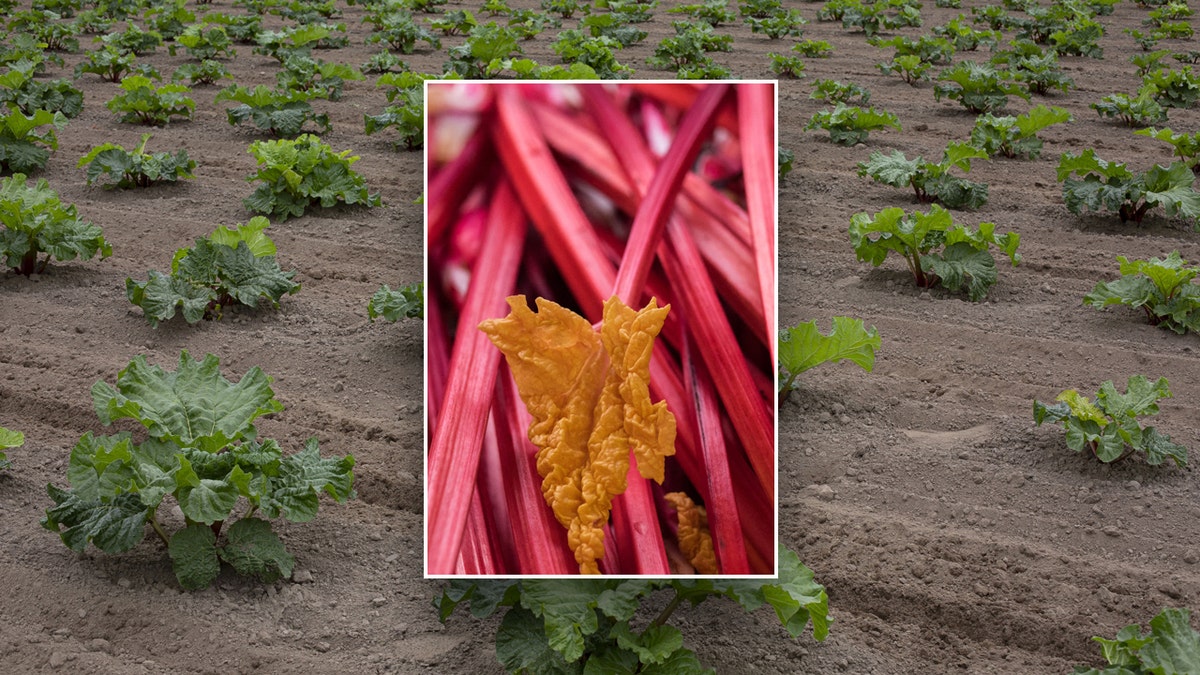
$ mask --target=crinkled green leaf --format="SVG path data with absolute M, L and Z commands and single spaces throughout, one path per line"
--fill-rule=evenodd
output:
M 895 149 L 891 154 L 887 155 L 874 151 L 867 162 L 858 164 L 860 176 L 869 175 L 876 180 L 890 186 L 900 188 L 909 187 L 911 182 L 924 162 L 920 156 L 912 160 L 908 160 L 904 153 Z
M 368 315 L 372 322 L 375 318 L 382 317 L 388 321 L 395 322 L 404 317 L 415 318 L 424 318 L 423 282 L 416 282 L 394 290 L 384 284 L 372 297 L 368 304 Z
M 523 582 L 522 606 L 543 620 L 546 639 L 550 647 L 559 653 L 568 663 L 575 663 L 583 653 L 585 637 L 594 634 L 598 628 L 598 621 L 595 609 L 599 593 L 605 589 L 605 582 L 600 580 L 571 579 L 537 580 L 530 579 Z
M 132 447 L 130 464 L 132 468 L 138 493 L 144 505 L 151 508 L 157 508 L 166 494 L 174 493 L 178 486 L 174 477 L 181 464 L 178 455 L 180 449 L 175 443 L 149 439 Z
M 172 560 L 174 573 L 181 586 L 187 590 L 196 590 L 208 587 L 219 575 L 220 565 L 215 544 L 215 536 L 211 528 L 202 524 L 193 523 L 173 534 L 168 545 L 168 552 Z
M 814 639 L 821 642 L 827 637 L 832 620 L 828 616 L 828 599 L 824 587 L 814 581 L 814 573 L 800 562 L 795 553 L 782 547 L 779 551 L 779 579 L 777 583 L 764 585 L 763 594 L 766 601 L 774 607 L 781 622 L 793 637 L 799 636 L 811 620 Z
M 1192 187 L 1196 177 L 1190 168 L 1182 162 L 1174 162 L 1168 168 L 1157 164 L 1144 174 L 1144 193 L 1141 197 L 1149 204 L 1163 207 L 1168 216 L 1180 215 L 1186 218 L 1193 219 L 1200 217 L 1200 193 L 1195 192 Z
M 1128 378 L 1126 394 L 1117 392 L 1112 381 L 1108 381 L 1102 384 L 1097 395 L 1097 402 L 1106 414 L 1116 419 L 1127 416 L 1133 417 L 1145 415 L 1156 415 L 1159 411 L 1157 399 L 1172 397 L 1167 379 L 1162 377 L 1152 382 L 1143 375 L 1135 375 Z
M 1141 441 L 1146 454 L 1146 463 L 1150 465 L 1158 465 L 1169 458 L 1178 466 L 1182 468 L 1187 466 L 1187 448 L 1171 441 L 1169 436 L 1160 433 L 1153 427 L 1146 427 L 1143 431 Z
M 548 642 L 550 628 L 529 610 L 522 607 L 514 607 L 506 613 L 496 634 L 496 654 L 501 665 L 509 672 L 527 672 L 542 675 L 582 675 L 583 665 L 577 661 L 582 654 L 582 639 L 580 639 L 579 653 L 573 658 L 566 658 Z
M 267 583 L 291 576 L 295 562 L 294 558 L 286 551 L 282 542 L 272 529 L 270 522 L 256 518 L 243 518 L 234 523 L 226 532 L 226 543 L 218 550 L 220 558 L 231 565 L 239 574 L 256 577 Z
M 179 309 L 188 323 L 196 323 L 203 319 L 211 304 L 217 301 L 218 294 L 211 286 L 193 283 L 186 279 L 174 276 L 164 275 L 152 269 L 146 282 L 136 282 L 131 278 L 126 278 L 126 294 L 131 303 L 142 308 L 144 315 L 153 327 L 161 321 L 169 321 Z
M 128 432 L 112 436 L 96 436 L 87 431 L 72 450 L 69 460 L 67 474 L 73 493 L 81 499 L 94 500 L 109 500 L 120 494 L 133 491 L 134 471 L 130 464 L 132 444 Z
M 614 625 L 610 632 L 610 637 L 615 639 L 619 647 L 634 653 L 642 664 L 663 664 L 677 651 L 683 648 L 683 636 L 679 629 L 669 625 L 651 625 L 639 634 L 631 631 L 626 621 L 621 621 Z
M 715 675 L 715 670 L 703 667 L 700 663 L 694 652 L 685 648 L 681 648 L 672 653 L 667 659 L 660 663 L 648 665 L 638 672 L 644 675 Z
M 952 291 L 957 291 L 965 285 L 971 301 L 976 302 L 983 299 L 997 279 L 994 257 L 986 250 L 980 250 L 965 242 L 958 242 L 947 246 L 941 253 L 921 256 L 921 264 L 924 269 L 936 275 L 944 287 Z
M 353 456 L 323 458 L 319 456 L 318 444 L 316 438 L 310 438 L 301 452 L 285 457 L 280 461 L 276 476 L 272 477 L 268 494 L 262 504 L 264 513 L 271 517 L 280 515 L 295 522 L 305 522 L 312 519 L 318 510 L 320 492 L 324 492 L 341 504 L 355 495 L 352 488 L 354 460 Z
M 818 329 L 816 320 L 799 324 L 781 332 L 778 347 L 779 364 L 788 374 L 797 374 L 825 362 L 835 363 L 844 360 L 852 361 L 868 372 L 872 370 L 875 358 L 875 351 L 881 347 L 881 338 L 874 328 L 866 329 L 862 320 L 844 317 L 833 317 L 833 330 L 827 336 Z
M 176 495 L 182 511 L 190 520 L 210 525 L 228 518 L 239 496 L 238 487 L 226 479 L 201 478 L 195 471 L 186 457 L 181 452 L 178 456 L 181 465 L 174 475 L 178 488 Z
M 1190 611 L 1185 609 L 1173 609 L 1167 608 L 1150 621 L 1152 641 L 1141 648 L 1138 654 L 1143 667 L 1151 673 L 1175 673 L 1179 674 L 1200 672 L 1200 635 L 1189 626 Z
M 208 238 L 213 244 L 217 244 L 232 248 L 237 248 L 239 242 L 245 242 L 252 254 L 257 257 L 271 256 L 276 254 L 277 250 L 275 244 L 265 232 L 266 228 L 271 224 L 267 218 L 260 216 L 254 216 L 246 223 L 237 226 L 232 230 L 225 226 L 219 226 Z
M 218 358 L 210 354 L 202 360 L 194 360 L 183 350 L 177 371 L 165 371 L 157 366 L 150 366 L 141 354 L 119 373 L 116 389 L 101 381 L 91 388 L 97 415 L 105 425 L 122 418 L 132 418 L 146 426 L 153 437 L 172 441 L 182 446 L 192 446 L 208 452 L 217 452 L 233 441 L 254 435 L 253 420 L 261 415 L 279 412 L 284 408 L 274 397 L 269 378 L 257 366 L 249 369 L 238 383 L 232 382 L 220 375 Z
M 617 621 L 627 621 L 633 617 L 639 607 L 642 597 L 649 594 L 654 587 L 652 582 L 637 580 L 623 580 L 604 590 L 598 595 L 596 607 L 607 616 Z
M 0 449 L 8 449 L 24 445 L 24 433 L 0 427 Z
M 144 538 L 144 527 L 151 510 L 140 502 L 138 495 L 131 493 L 120 494 L 109 500 L 85 498 L 51 484 L 46 487 L 55 505 L 47 510 L 41 524 L 48 529 L 59 533 L 62 540 L 72 550 L 83 551 L 89 541 L 98 548 L 108 553 L 120 553 L 130 550 Z
M 631 673 L 638 672 L 639 660 L 637 655 L 630 651 L 608 644 L 588 654 L 582 671 L 583 675 L 624 675 Z

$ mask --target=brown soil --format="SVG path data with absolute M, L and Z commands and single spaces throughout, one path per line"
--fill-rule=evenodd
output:
M 85 75 L 86 111 L 60 134 L 61 146 L 42 175 L 113 243 L 110 260 L 56 264 L 37 278 L 0 277 L 0 424 L 26 433 L 27 445 L 9 452 L 14 468 L 0 475 L 0 574 L 8 590 L 0 600 L 0 657 L 11 672 L 496 672 L 490 623 L 461 614 L 442 627 L 429 603 L 442 584 L 421 579 L 421 324 L 369 324 L 365 302 L 380 283 L 407 283 L 421 275 L 421 155 L 393 151 L 386 137 L 362 135 L 362 114 L 381 111 L 386 101 L 369 81 L 348 84 L 342 102 L 315 104 L 334 119 L 327 143 L 363 156 L 357 167 L 387 206 L 319 212 L 271 227 L 284 267 L 295 267 L 305 288 L 279 309 L 232 312 L 222 322 L 189 327 L 178 319 L 153 330 L 123 296 L 123 279 L 166 267 L 173 251 L 221 224 L 244 222 L 254 160 L 244 151 L 256 134 L 227 126 L 213 88 L 196 90 L 196 118 L 155 131 L 150 150 L 185 148 L 200 162 L 196 181 L 123 193 L 86 187 L 75 160 L 103 140 L 135 146 L 143 128 L 119 124 L 104 106 L 117 87 Z M 750 616 L 722 604 L 676 613 L 690 645 L 719 673 L 917 672 L 1060 673 L 1099 654 L 1089 637 L 1150 619 L 1161 607 L 1200 605 L 1200 493 L 1192 472 L 1129 461 L 1110 467 L 1066 450 L 1060 431 L 1032 426 L 1031 401 L 1139 373 L 1170 376 L 1175 398 L 1164 403 L 1157 425 L 1196 452 L 1200 369 L 1196 339 L 1150 328 L 1133 311 L 1084 309 L 1079 299 L 1096 281 L 1114 276 L 1116 254 L 1142 258 L 1178 249 L 1189 260 L 1200 260 L 1200 239 L 1187 224 L 1152 216 L 1143 227 L 1121 226 L 1113 215 L 1074 217 L 1063 207 L 1053 168 L 1060 152 L 1088 147 L 1142 169 L 1169 158 L 1168 147 L 1098 119 L 1087 103 L 1138 86 L 1127 58 L 1136 48 L 1120 29 L 1139 26 L 1144 11 L 1123 3 L 1106 23 L 1105 60 L 1063 59 L 1078 88 L 1049 102 L 1069 108 L 1077 121 L 1044 133 L 1048 145 L 1041 160 L 980 162 L 971 177 L 991 184 L 991 202 L 978 212 L 957 214 L 967 224 L 989 219 L 1023 235 L 1023 265 L 1005 269 L 985 304 L 913 288 L 896 260 L 877 270 L 856 262 L 844 232 L 852 212 L 910 205 L 907 195 L 854 176 L 853 164 L 890 147 L 935 157 L 948 140 L 966 138 L 973 118 L 953 102 L 934 102 L 930 83 L 913 88 L 873 68 L 888 55 L 834 24 L 817 24 L 815 3 L 800 8 L 812 22 L 806 35 L 834 43 L 833 58 L 809 61 L 808 80 L 781 84 L 781 143 L 796 152 L 796 169 L 781 190 L 780 322 L 851 314 L 877 326 L 885 341 L 872 375 L 845 364 L 810 371 L 780 413 L 781 537 L 827 584 L 835 626 L 828 642 L 789 641 L 768 609 Z M 286 410 L 259 427 L 292 450 L 314 435 L 327 453 L 356 454 L 359 501 L 326 506 L 313 523 L 279 527 L 306 580 L 265 586 L 226 574 L 206 592 L 179 593 L 163 548 L 152 537 L 127 555 L 74 554 L 36 524 L 48 504 L 46 482 L 64 483 L 68 451 L 84 431 L 101 432 L 87 391 L 98 378 L 110 381 L 137 354 L 171 368 L 181 351 L 218 354 L 228 377 L 257 365 L 271 375 Z M 806 97 L 817 77 L 849 78 L 872 89 L 874 103 L 898 114 L 906 131 L 875 134 L 864 147 L 843 148 L 801 128 L 818 106 Z M 717 58 L 740 77 L 771 77 L 765 53 L 788 48 L 734 25 L 735 51 Z M 240 84 L 273 84 L 275 62 L 242 46 L 229 66 Z M 646 42 L 619 55 L 645 78 L 671 75 L 639 66 L 671 28 L 663 5 Z M 345 9 L 353 46 L 319 56 L 358 65 L 377 50 L 363 44 L 362 8 Z M 445 50 L 405 57 L 416 70 L 439 71 Z M 145 60 L 167 73 L 187 60 L 162 50 Z M 926 30 L 957 14 L 928 4 L 923 11 Z M 546 38 L 525 48 L 539 62 L 556 62 Z M 1171 111 L 1173 129 L 1195 129 L 1195 111 Z M 224 0 L 208 8 L 237 12 Z

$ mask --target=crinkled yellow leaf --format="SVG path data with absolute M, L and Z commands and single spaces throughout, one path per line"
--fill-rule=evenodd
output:
M 604 555 L 604 525 L 608 522 L 612 498 L 625 490 L 631 448 L 641 476 L 662 482 L 665 457 L 674 454 L 675 420 L 664 402 L 650 403 L 648 384 L 651 351 L 670 307 L 656 308 L 654 299 L 639 312 L 629 308 L 613 296 L 604 305 L 602 326 L 598 334 L 586 319 L 546 299 L 537 298 L 537 314 L 530 310 L 523 295 L 508 297 L 509 316 L 482 322 L 479 326 L 505 355 L 521 397 L 533 418 L 528 437 L 538 447 L 537 468 L 543 478 L 542 492 L 560 524 L 568 529 L 568 540 L 583 573 L 598 573 L 598 560 Z
M 702 574 L 719 574 L 712 540 L 708 526 L 705 508 L 696 505 L 685 492 L 673 492 L 664 494 L 664 499 L 676 509 L 678 521 L 678 538 L 680 550 L 698 572 Z

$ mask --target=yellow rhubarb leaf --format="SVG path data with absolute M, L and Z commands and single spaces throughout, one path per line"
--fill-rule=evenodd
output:
M 664 402 L 650 402 L 648 382 L 651 351 L 670 307 L 656 308 L 654 300 L 637 312 L 613 297 L 604 304 L 602 327 L 598 333 L 586 319 L 544 298 L 536 299 L 537 314 L 529 308 L 523 295 L 508 297 L 509 316 L 482 322 L 479 326 L 505 356 L 523 401 L 533 418 L 528 434 L 538 449 L 536 467 L 543 478 L 542 493 L 558 520 L 568 531 L 568 540 L 583 573 L 599 573 L 598 561 L 604 556 L 604 526 L 608 522 L 613 497 L 624 492 L 631 448 L 641 476 L 662 482 L 665 457 L 674 454 L 675 420 Z
M 707 522 L 706 510 L 701 506 L 696 505 L 685 492 L 673 492 L 664 494 L 664 499 L 675 508 L 678 520 L 678 538 L 680 550 L 698 572 L 702 574 L 719 574 L 713 543 Z

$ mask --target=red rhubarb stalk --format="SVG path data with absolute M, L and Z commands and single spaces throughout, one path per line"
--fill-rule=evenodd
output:
M 738 116 L 740 124 L 740 142 L 747 207 L 751 228 L 754 254 L 767 335 L 774 335 L 776 331 L 775 304 L 775 271 L 776 265 L 775 226 L 775 179 L 774 90 L 771 84 L 739 84 L 738 89 Z M 768 340 L 772 364 L 776 361 L 776 340 Z
M 449 368 L 442 414 L 434 431 L 428 458 L 426 538 L 428 543 L 427 572 L 434 575 L 451 574 L 462 543 L 471 493 L 475 478 L 500 355 L 477 326 L 484 319 L 505 315 L 507 306 L 504 299 L 513 291 L 525 235 L 525 217 L 506 181 L 501 180 L 492 199 L 484 244 L 458 324 Z
M 629 470 L 626 477 L 626 491 L 613 499 L 613 529 L 617 537 L 617 545 L 624 564 L 633 564 L 636 569 L 626 569 L 626 573 L 645 575 L 668 575 L 670 571 L 652 491 L 649 482 L 639 474 L 634 457 L 631 451 Z

